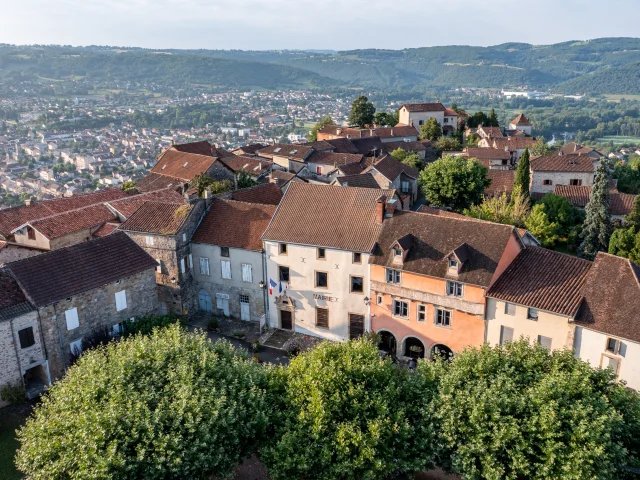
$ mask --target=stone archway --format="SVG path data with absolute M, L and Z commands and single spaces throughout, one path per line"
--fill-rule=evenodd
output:
M 450 348 L 443 344 L 434 344 L 431 348 L 431 358 L 436 359 L 434 358 L 439 357 L 444 360 L 448 361 L 452 359 L 454 355 L 454 352 Z
M 418 359 L 419 358 L 424 358 L 425 354 L 425 348 L 423 342 L 419 339 L 415 337 L 407 337 L 404 341 L 404 345 L 403 354 L 405 357 Z
M 396 354 L 397 344 L 396 338 L 390 331 L 384 330 L 379 330 L 377 333 L 380 338 L 379 344 L 378 345 L 378 349 L 386 352 L 393 355 Z

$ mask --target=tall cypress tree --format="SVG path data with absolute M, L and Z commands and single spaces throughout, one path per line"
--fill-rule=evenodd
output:
M 602 159 L 600 164 L 597 169 L 588 204 L 585 209 L 586 216 L 581 237 L 583 240 L 578 249 L 578 256 L 589 260 L 593 260 L 599 251 L 607 252 L 612 228 L 609 207 L 609 184 L 610 178 L 609 163 L 607 159 Z
M 518 189 L 522 195 L 527 199 L 530 195 L 530 154 L 528 148 L 526 148 L 523 153 L 518 163 L 514 183 L 514 192 Z

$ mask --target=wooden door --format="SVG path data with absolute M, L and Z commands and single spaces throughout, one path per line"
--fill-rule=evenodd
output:
M 245 321 L 249 321 L 251 320 L 250 311 L 250 305 L 247 300 L 247 302 L 245 302 L 241 297 L 240 307 L 241 305 L 241 320 Z
M 213 312 L 212 304 L 212 300 L 210 294 L 205 290 L 200 290 L 198 294 L 199 306 L 201 311 L 209 312 Z
M 286 310 L 282 310 L 280 311 L 281 323 L 281 329 L 285 329 L 290 330 L 293 328 L 292 321 L 292 312 Z
M 364 334 L 364 315 L 349 314 L 349 339 L 356 339 Z

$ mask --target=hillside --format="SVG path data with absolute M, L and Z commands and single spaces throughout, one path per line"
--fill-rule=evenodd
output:
M 326 53 L 297 51 L 173 50 L 154 51 L 139 48 L 38 46 L 30 47 L 0 46 L 0 81 L 8 75 L 32 75 L 48 79 L 77 78 L 81 79 L 150 82 L 175 86 L 199 84 L 240 88 L 306 88 L 347 87 L 375 89 L 388 92 L 423 91 L 428 88 L 513 88 L 524 87 L 568 93 L 611 94 L 640 94 L 640 38 L 604 38 L 595 40 L 536 46 L 522 43 L 510 43 L 488 47 L 444 46 L 397 50 L 368 49 Z

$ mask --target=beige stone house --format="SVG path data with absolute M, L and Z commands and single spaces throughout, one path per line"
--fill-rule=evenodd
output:
M 396 190 L 403 199 L 403 203 L 408 208 L 415 202 L 418 196 L 418 184 L 419 170 L 404 164 L 387 154 L 361 173 L 371 173 L 381 189 L 390 190 Z
M 398 111 L 399 124 L 412 126 L 419 130 L 422 125 L 430 118 L 435 118 L 441 126 L 445 135 L 451 134 L 457 129 L 458 123 L 458 114 L 453 110 L 446 107 L 438 101 L 434 103 L 406 104 L 402 105 Z
M 560 152 L 531 159 L 530 166 L 531 177 L 530 186 L 530 191 L 533 195 L 538 194 L 543 195 L 547 193 L 553 193 L 556 185 L 588 186 L 592 186 L 596 169 L 599 164 L 599 160 L 593 158 L 585 155 L 566 155 Z

